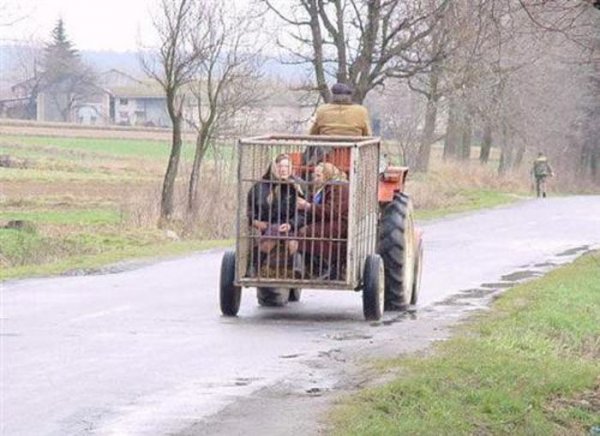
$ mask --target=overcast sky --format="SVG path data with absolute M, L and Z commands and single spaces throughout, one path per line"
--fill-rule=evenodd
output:
M 0 43 L 35 39 L 43 41 L 47 40 L 59 17 L 64 19 L 67 35 L 79 50 L 114 50 L 118 51 L 135 50 L 141 37 L 142 41 L 150 41 L 152 31 L 150 10 L 157 0 L 0 0 L 1 15 L 4 22 L 0 22 Z M 6 16 L 12 17 L 8 23 Z

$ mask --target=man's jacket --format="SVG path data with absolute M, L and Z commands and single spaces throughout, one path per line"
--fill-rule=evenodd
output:
M 535 177 L 543 177 L 551 175 L 553 172 L 547 160 L 547 158 L 542 156 L 537 158 L 534 162 L 533 173 Z
M 348 136 L 372 136 L 367 109 L 359 104 L 330 103 L 322 105 L 317 109 L 315 122 L 311 128 L 310 134 L 315 135 Z

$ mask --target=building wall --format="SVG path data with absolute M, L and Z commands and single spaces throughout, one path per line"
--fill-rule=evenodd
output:
M 77 117 L 73 121 L 78 123 L 88 125 L 107 125 L 112 124 L 109 110 L 110 106 L 110 94 L 104 92 L 92 96 L 83 103 L 78 106 L 75 111 Z
M 115 96 L 115 123 L 122 125 L 148 125 L 164 127 L 168 127 L 171 125 L 166 106 L 165 98 L 161 97 L 133 97 Z
M 43 121 L 58 122 L 65 121 L 61 112 L 62 108 L 66 107 L 68 97 L 65 93 L 51 92 L 41 92 L 37 98 L 37 121 Z M 66 121 L 71 121 L 67 119 Z

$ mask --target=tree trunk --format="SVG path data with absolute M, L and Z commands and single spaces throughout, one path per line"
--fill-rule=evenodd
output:
M 449 104 L 448 117 L 446 132 L 446 136 L 444 145 L 443 156 L 444 160 L 456 158 L 458 146 L 460 139 L 459 118 L 458 116 L 459 112 L 457 105 L 454 99 L 451 99 Z
M 439 98 L 438 91 L 439 69 L 434 67 L 432 70 L 429 83 L 428 98 L 425 117 L 425 121 L 417 155 L 416 171 L 427 172 L 429 165 L 432 144 L 434 141 L 435 130 L 437 118 L 438 102 Z
M 471 117 L 466 113 L 463 120 L 462 133 L 462 141 L 459 159 L 469 161 L 470 159 L 471 149 L 473 130 L 472 121 Z
M 492 140 L 492 130 L 491 123 L 487 120 L 484 127 L 483 138 L 483 142 L 481 146 L 479 159 L 481 164 L 486 164 L 489 160 L 491 150 Z
M 498 170 L 498 172 L 500 175 L 504 174 L 509 171 L 512 167 L 514 158 L 514 148 L 512 144 L 507 137 L 507 130 L 504 126 L 502 134 L 502 148 Z
M 426 172 L 428 170 L 431 152 L 431 147 L 434 140 L 436 122 L 437 118 L 437 101 L 430 99 L 427 104 L 425 122 L 419 147 L 418 152 L 416 166 L 416 171 Z
M 207 149 L 208 133 L 208 128 L 203 127 L 198 134 L 196 141 L 196 147 L 193 165 L 188 186 L 187 203 L 187 211 L 192 221 L 197 217 L 199 209 L 199 202 L 198 187 L 200 176 L 201 165 Z
M 599 181 L 600 173 L 600 146 L 591 143 L 591 141 L 587 141 L 581 149 L 578 172 L 582 178 L 589 179 L 596 184 Z
M 319 19 L 319 10 L 316 0 L 309 0 L 305 6 L 306 9 L 310 17 L 312 36 L 312 44 L 314 55 L 313 63 L 316 82 L 318 90 L 324 102 L 329 102 L 331 98 L 330 92 L 327 85 L 324 66 L 323 41 Z
M 181 115 L 179 114 L 172 118 L 173 127 L 172 128 L 172 145 L 168 164 L 163 183 L 161 199 L 161 211 L 160 218 L 162 222 L 171 220 L 174 210 L 174 199 L 175 183 L 177 175 L 182 145 L 181 126 Z
M 516 155 L 513 163 L 513 167 L 517 168 L 521 166 L 525 154 L 526 148 L 524 145 L 520 145 L 516 150 Z

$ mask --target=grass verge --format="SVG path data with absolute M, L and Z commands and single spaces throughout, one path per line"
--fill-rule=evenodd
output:
M 451 214 L 464 212 L 494 207 L 514 202 L 522 198 L 514 194 L 488 190 L 460 190 L 453 194 L 454 198 L 450 202 L 450 204 L 429 209 L 417 209 L 415 212 L 415 218 L 423 220 L 438 218 Z
M 37 223 L 60 224 L 70 224 L 72 225 L 84 223 L 89 225 L 118 224 L 121 220 L 120 214 L 115 209 L 93 209 L 92 208 L 77 210 L 34 210 L 30 209 L 25 211 L 0 211 L 0 220 L 25 220 Z
M 38 264 L 27 264 L 0 269 L 0 281 L 11 279 L 49 276 L 74 272 L 92 272 L 100 269 L 105 266 L 128 260 L 142 261 L 146 259 L 153 259 L 188 254 L 192 252 L 216 248 L 226 247 L 234 244 L 234 240 L 209 240 L 203 241 L 191 240 L 186 241 L 173 241 L 158 243 L 156 242 L 141 246 L 123 245 L 108 249 L 104 246 L 99 253 L 67 255 L 58 258 L 54 261 Z M 31 252 L 34 245 L 39 248 L 47 247 L 47 241 L 38 240 L 25 241 L 29 246 L 27 251 Z
M 595 434 L 600 424 L 600 252 L 581 257 L 573 264 L 554 271 L 542 278 L 509 290 L 494 303 L 492 312 L 480 315 L 459 329 L 453 339 L 435 346 L 433 354 L 427 357 L 407 358 L 379 363 L 382 369 L 400 371 L 404 375 L 390 384 L 364 391 L 348 399 L 332 413 L 333 433 L 341 435 L 357 435 L 522 434 L 540 435 Z
M 78 138 L 56 137 L 38 137 L 2 135 L 0 139 L 0 143 L 13 144 L 19 144 L 25 146 L 42 146 L 55 147 L 71 151 L 76 150 L 118 157 L 127 157 L 164 158 L 169 156 L 169 147 L 167 143 L 163 143 L 146 140 L 125 139 L 111 138 Z M 191 146 L 183 146 L 183 153 L 187 155 L 191 153 Z

